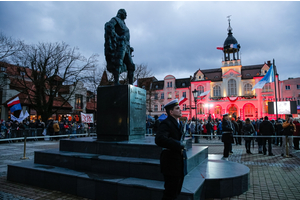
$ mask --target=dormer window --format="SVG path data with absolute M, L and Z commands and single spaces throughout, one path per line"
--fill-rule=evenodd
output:
M 25 72 L 21 71 L 20 74 L 21 76 L 25 76 Z
M 185 83 L 182 83 L 182 86 L 185 87 Z
M 158 85 L 156 85 L 155 88 L 158 89 Z
M 247 72 L 246 77 L 250 77 L 252 76 L 248 73 Z
M 5 72 L 6 70 L 6 68 L 5 67 L 1 67 L 1 72 Z
M 216 79 L 217 79 L 220 77 L 218 76 L 213 77 Z

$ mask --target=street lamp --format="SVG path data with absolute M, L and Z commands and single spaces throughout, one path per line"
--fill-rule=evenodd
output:
M 194 91 L 192 91 L 194 97 L 195 105 L 196 119 L 196 128 L 195 131 L 196 129 L 196 134 L 198 134 L 197 118 L 197 100 L 198 92 L 195 88 Z M 199 136 L 195 136 L 195 143 L 199 143 Z

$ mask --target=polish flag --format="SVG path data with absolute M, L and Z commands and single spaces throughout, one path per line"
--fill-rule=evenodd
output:
M 19 97 L 17 97 L 6 104 L 8 105 L 6 106 L 10 107 L 17 104 L 21 104 L 20 103 Z
M 187 102 L 187 98 L 183 97 L 179 100 L 179 105 L 182 105 L 186 100 Z
M 137 80 L 133 83 L 133 87 L 134 86 L 138 87 L 138 79 L 135 79 Z

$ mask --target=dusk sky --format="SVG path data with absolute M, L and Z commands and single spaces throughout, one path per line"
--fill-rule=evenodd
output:
M 275 59 L 280 81 L 292 77 L 300 77 L 300 25 L 300 2 L 281 2 L 273 1 L 261 2 L 257 1 L 251 2 L 235 1 L 223 2 L 216 1 L 200 2 L 146 1 L 140 2 L 136 1 L 120 2 L 115 1 L 80 2 L 73 1 L 67 2 L 26 2 L 1 2 L 0 3 L 0 25 L 2 33 L 13 38 L 23 40 L 27 43 L 34 44 L 41 42 L 65 42 L 73 47 L 77 46 L 82 54 L 88 57 L 94 53 L 99 54 L 99 67 L 103 67 L 105 62 L 104 51 L 104 24 L 117 14 L 119 8 L 124 8 L 127 12 L 126 24 L 130 30 L 131 38 L 131 46 L 135 48 L 133 60 L 135 64 L 146 64 L 158 80 L 162 80 L 168 73 L 178 78 L 186 78 L 193 74 L 198 69 L 212 69 L 221 67 L 223 52 L 215 48 L 218 46 L 222 46 L 227 36 L 228 20 L 227 16 L 231 15 L 231 24 L 233 35 L 241 46 L 241 59 L 242 65 L 256 65 Z

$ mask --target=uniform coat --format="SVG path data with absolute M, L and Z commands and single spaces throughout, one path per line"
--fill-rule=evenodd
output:
M 158 129 L 158 131 L 155 138 L 155 143 L 159 146 L 167 149 L 168 150 L 163 150 L 161 154 L 160 161 L 161 172 L 165 175 L 170 176 L 183 176 L 185 175 L 184 170 L 184 165 L 182 151 L 183 147 L 182 147 L 180 142 L 182 135 L 182 125 L 179 125 L 175 118 L 169 116 L 164 120 L 162 121 Z

